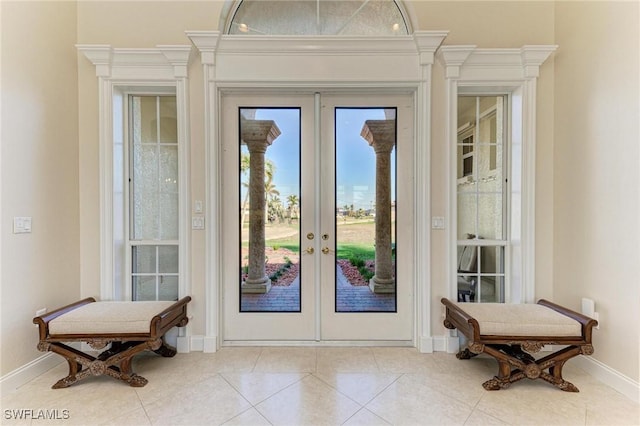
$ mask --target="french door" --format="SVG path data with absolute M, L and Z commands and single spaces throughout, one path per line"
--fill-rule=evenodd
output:
M 414 241 L 413 236 L 413 95 L 315 94 L 278 95 L 224 94 L 221 99 L 222 146 L 221 169 L 223 209 L 222 300 L 223 340 L 229 342 L 252 341 L 386 341 L 409 343 L 413 340 Z

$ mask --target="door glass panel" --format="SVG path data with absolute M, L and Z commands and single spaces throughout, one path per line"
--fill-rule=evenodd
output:
M 300 161 L 301 145 L 301 108 L 266 107 L 262 108 L 240 108 L 240 156 L 238 163 L 240 174 L 240 236 L 241 240 L 239 284 L 240 300 L 240 312 L 301 312 L 300 263 L 300 195 L 301 173 Z
M 336 222 L 335 242 L 336 262 L 336 312 L 396 312 L 396 245 L 395 228 L 396 206 L 396 108 L 371 108 L 337 107 L 335 111 L 335 124 L 336 186 L 335 190 Z

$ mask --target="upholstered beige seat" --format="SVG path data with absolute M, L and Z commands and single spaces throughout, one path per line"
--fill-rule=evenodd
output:
M 523 336 L 552 336 L 561 337 L 581 335 L 581 324 L 577 321 L 544 306 L 536 304 L 473 303 L 455 303 L 459 308 L 478 321 L 480 333 L 482 335 Z
M 76 334 L 93 334 L 98 335 L 108 333 L 112 334 L 143 333 L 149 333 L 151 320 L 157 314 L 168 308 L 175 302 L 169 301 L 113 302 L 107 301 L 103 302 L 96 302 L 84 305 L 50 321 L 49 326 L 49 333 L 53 335 Z

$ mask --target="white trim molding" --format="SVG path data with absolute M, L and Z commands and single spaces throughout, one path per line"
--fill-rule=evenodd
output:
M 2 395 L 6 395 L 44 373 L 54 367 L 64 362 L 64 360 L 53 353 L 47 353 L 42 355 L 30 362 L 5 375 L 0 378 L 0 392 Z
M 574 359 L 576 364 L 585 371 L 597 379 L 626 396 L 636 403 L 640 404 L 640 383 L 626 376 L 604 364 L 593 357 L 580 356 Z
M 114 97 L 118 91 L 139 87 L 151 88 L 158 87 L 170 87 L 175 91 L 177 103 L 179 174 L 179 198 L 180 236 L 179 269 L 180 273 L 179 290 L 180 297 L 191 294 L 190 219 L 190 140 L 188 100 L 189 88 L 187 74 L 192 49 L 191 45 L 160 45 L 155 48 L 134 49 L 114 48 L 109 45 L 88 45 L 84 44 L 75 46 L 95 67 L 99 83 L 99 163 L 100 185 L 100 300 L 114 300 L 122 298 L 122 290 L 116 287 L 114 233 L 114 175 L 113 171 L 114 163 L 113 153 L 114 135 Z M 186 333 L 190 332 L 188 325 Z
M 225 35 L 215 31 L 190 31 L 186 34 L 200 53 L 204 72 L 207 201 L 208 205 L 206 221 L 212 225 L 207 228 L 206 255 L 206 298 L 205 339 L 216 340 L 216 349 L 222 343 L 221 298 L 221 270 L 215 266 L 222 263 L 219 226 L 221 222 L 220 159 L 219 97 L 222 91 L 245 90 L 257 91 L 302 90 L 311 93 L 327 90 L 333 93 L 358 90 L 363 91 L 391 92 L 399 90 L 415 94 L 416 133 L 416 174 L 414 181 L 415 208 L 419 211 L 428 211 L 430 203 L 429 182 L 430 142 L 431 71 L 436 52 L 448 33 L 444 31 L 420 31 L 411 36 L 384 37 L 294 36 L 241 36 Z M 415 246 L 415 344 L 424 352 L 432 352 L 431 335 L 429 264 L 430 226 L 426 217 L 416 217 L 414 225 L 416 229 Z M 215 349 L 205 342 L 203 348 Z
M 454 287 L 452 276 L 455 269 L 456 249 L 454 242 L 456 231 L 457 216 L 455 190 L 456 174 L 457 100 L 461 88 L 466 92 L 494 90 L 502 90 L 514 94 L 521 100 L 521 126 L 518 143 L 522 145 L 522 198 L 517 210 L 521 213 L 519 219 L 521 223 L 521 237 L 517 255 L 512 256 L 511 260 L 518 263 L 517 273 L 520 284 L 506 291 L 507 301 L 514 303 L 533 302 L 535 297 L 535 186 L 536 120 L 536 84 L 539 73 L 539 68 L 558 47 L 554 45 L 530 45 L 517 49 L 480 49 L 472 45 L 463 46 L 442 46 L 438 52 L 438 59 L 445 69 L 445 77 L 447 81 L 447 116 L 446 135 L 450 145 L 448 161 L 449 166 L 448 181 L 448 221 L 447 242 L 448 246 L 447 277 L 449 285 L 449 296 L 456 298 L 457 291 Z

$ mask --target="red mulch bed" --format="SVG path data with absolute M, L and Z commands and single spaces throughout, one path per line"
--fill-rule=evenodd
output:
M 341 269 L 345 277 L 351 285 L 356 286 L 368 286 L 369 282 L 364 279 L 360 273 L 357 267 L 351 264 L 350 260 L 344 259 L 338 259 L 337 262 Z M 374 261 L 366 261 L 365 266 L 372 271 L 374 271 Z
M 272 286 L 289 286 L 299 274 L 300 270 L 299 265 L 299 256 L 295 253 L 289 250 L 282 248 L 275 250 L 267 247 L 266 251 L 267 263 L 265 266 L 266 275 L 270 277 L 275 273 L 280 270 L 281 274 L 276 281 L 272 280 Z M 349 283 L 354 286 L 368 286 L 369 282 L 364 279 L 357 268 L 349 260 L 343 259 L 338 259 L 337 262 Z M 365 262 L 365 266 L 374 272 L 374 261 L 370 260 Z M 246 257 L 248 254 L 248 249 L 243 249 L 243 257 L 246 264 Z M 288 268 L 285 267 L 287 263 L 284 259 L 286 256 L 291 262 Z M 242 280 L 246 279 L 246 274 L 243 274 Z
M 299 255 L 285 248 L 279 248 L 277 251 L 270 247 L 265 248 L 265 254 L 267 261 L 265 268 L 266 275 L 269 277 L 280 270 L 281 274 L 276 281 L 272 279 L 272 286 L 289 286 L 299 274 Z M 248 259 L 248 249 L 244 247 L 242 252 L 243 260 L 243 266 L 246 266 Z M 291 262 L 288 268 L 285 267 L 287 263 L 285 258 L 289 259 Z M 247 278 L 247 275 L 243 273 L 242 278 L 243 280 Z

